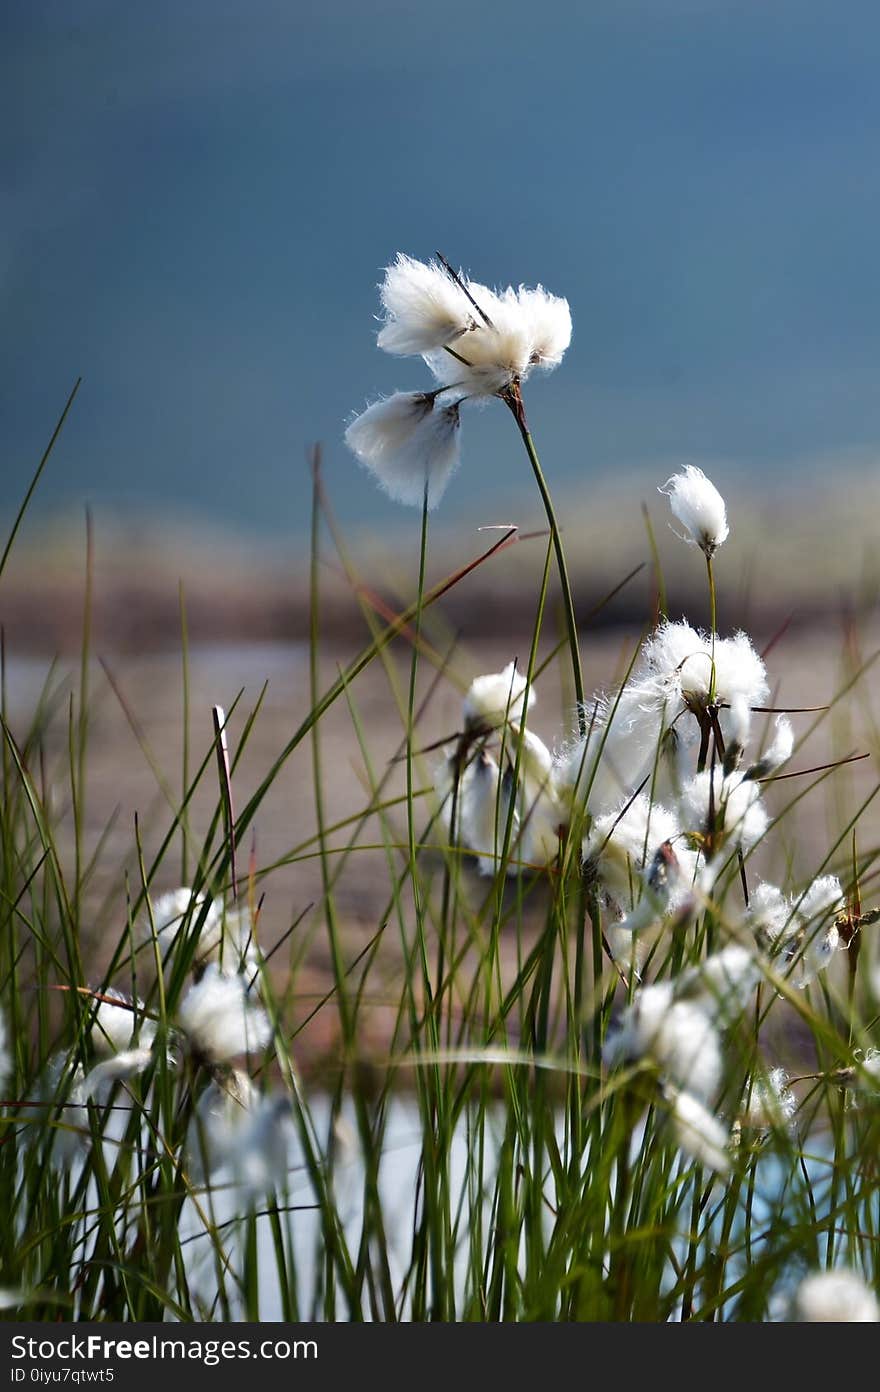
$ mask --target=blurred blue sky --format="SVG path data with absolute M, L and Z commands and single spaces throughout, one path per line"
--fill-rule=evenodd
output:
M 379 520 L 396 510 L 363 476 L 340 439 L 348 416 L 380 392 L 425 381 L 420 364 L 389 359 L 375 350 L 376 281 L 397 249 L 425 258 L 438 247 L 484 282 L 540 282 L 571 300 L 576 338 L 560 371 L 529 386 L 530 411 L 552 485 L 587 497 L 593 479 L 693 460 L 780 476 L 836 456 L 871 459 L 880 445 L 878 234 L 880 227 L 880 6 L 807 0 L 442 0 L 75 0 L 6 0 L 0 77 L 2 338 L 0 512 L 17 502 L 75 376 L 85 382 L 44 491 L 44 505 L 114 505 L 130 518 L 147 509 L 272 531 L 298 530 L 308 506 L 304 445 L 324 440 L 329 479 L 343 517 Z M 466 417 L 463 468 L 443 502 L 446 521 L 492 519 L 519 499 L 519 515 L 540 515 L 510 421 L 499 407 Z

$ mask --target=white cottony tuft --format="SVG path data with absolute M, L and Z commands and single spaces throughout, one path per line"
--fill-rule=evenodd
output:
M 762 881 L 755 886 L 751 894 L 747 920 L 752 929 L 766 949 L 776 951 L 786 942 L 797 935 L 801 926 L 788 899 L 777 886 Z
M 673 998 L 673 983 L 664 981 L 641 988 L 607 1036 L 603 1050 L 603 1059 L 610 1068 L 626 1062 L 651 1061 L 666 1080 L 678 1088 L 685 1088 L 707 1103 L 718 1090 L 722 1075 L 721 1047 L 717 1030 L 705 1011 L 698 1004 Z
M 180 1004 L 177 1023 L 187 1036 L 194 1051 L 212 1063 L 226 1063 L 243 1054 L 262 1050 L 271 1039 L 271 1025 L 265 1012 L 248 988 L 249 984 L 243 976 L 224 976 L 217 965 L 213 963 L 208 966 L 200 980 L 191 987 Z
M 675 998 L 689 1000 L 700 1006 L 707 1014 L 726 1027 L 737 1020 L 750 1004 L 755 990 L 761 979 L 761 968 L 754 952 L 737 943 L 731 943 L 702 962 L 681 972 L 675 981 Z
M 51 1125 L 51 1161 L 61 1168 L 69 1168 L 89 1144 L 89 1119 L 84 1071 L 80 1063 L 71 1067 L 71 1062 L 65 1054 L 55 1054 L 49 1060 L 40 1084 L 40 1098 L 46 1104 L 45 1121 Z M 44 1134 L 42 1128 L 34 1128 L 36 1136 Z
M 396 355 L 419 355 L 429 353 L 455 342 L 481 321 L 464 292 L 443 267 L 433 261 L 424 263 L 399 252 L 396 259 L 386 270 L 379 292 L 386 319 L 377 339 L 379 348 Z
M 190 887 L 182 887 L 158 897 L 152 907 L 152 919 L 147 911 L 141 916 L 138 926 L 138 938 L 143 944 L 152 941 L 154 933 L 163 959 L 167 960 L 177 945 L 188 941 L 198 924 L 198 934 L 193 944 L 192 966 L 198 970 L 213 961 L 221 964 L 225 972 L 235 973 L 245 965 L 256 967 L 258 959 L 254 929 L 248 910 L 225 909 L 223 899 L 210 899 L 203 893 L 196 894 Z
M 519 671 L 515 661 L 508 664 L 500 673 L 483 675 L 474 679 L 465 696 L 463 707 L 464 722 L 467 728 L 482 727 L 493 730 L 508 721 L 521 722 L 526 710 L 531 708 L 536 698 L 533 686 L 529 688 L 527 703 L 525 694 L 527 683 L 526 676 Z
M 815 925 L 817 921 L 827 919 L 829 915 L 842 911 L 846 904 L 840 880 L 834 875 L 826 875 L 816 878 L 797 903 L 798 912 L 807 925 Z
M 688 465 L 682 472 L 672 476 L 658 491 L 667 495 L 673 513 L 686 529 L 689 543 L 698 545 L 710 558 L 729 535 L 724 499 L 699 467 Z
M 92 1045 L 99 1056 L 107 1058 L 126 1050 L 139 1038 L 142 1045 L 148 1049 L 156 1035 L 156 1023 L 143 1017 L 143 1002 L 133 1000 L 111 987 L 100 993 L 104 998 L 99 1001 L 92 1021 L 91 1032 Z
M 647 794 L 643 793 L 623 805 L 622 809 L 606 813 L 596 819 L 582 846 L 583 863 L 598 880 L 606 896 L 619 911 L 629 911 L 642 886 L 642 871 L 652 868 L 661 846 L 675 846 L 675 862 L 669 861 L 669 868 L 675 872 L 666 888 L 669 892 L 663 896 L 672 907 L 693 879 L 694 857 L 680 839 L 680 826 L 674 815 L 660 804 L 652 804 Z
M 784 1129 L 792 1123 L 797 1109 L 797 1098 L 791 1089 L 789 1075 L 782 1067 L 771 1069 L 766 1078 L 756 1077 L 748 1080 L 743 1097 L 743 1103 L 738 1119 L 741 1126 L 752 1130 L 765 1131 Z
M 797 1322 L 880 1322 L 880 1304 L 875 1293 L 862 1277 L 851 1269 L 840 1269 L 811 1273 L 800 1284 L 793 1299 L 790 1319 Z
M 511 780 L 503 778 L 494 759 L 483 750 L 468 766 L 468 778 L 463 782 L 460 798 L 460 839 L 477 857 L 477 868 L 482 875 L 493 875 L 499 867 L 501 853 L 505 843 L 513 789 Z M 512 844 L 519 826 L 514 812 L 510 834 Z M 508 866 L 508 873 L 515 873 L 515 865 Z
M 227 1077 L 213 1081 L 200 1098 L 188 1134 L 186 1149 L 190 1178 L 200 1183 L 216 1171 L 228 1167 L 234 1183 L 244 1190 L 249 1199 L 284 1185 L 288 1166 L 291 1114 L 290 1098 L 284 1096 L 260 1095 L 246 1074 L 233 1069 Z
M 345 435 L 347 443 L 360 462 L 395 501 L 411 506 L 422 507 L 426 494 L 428 509 L 436 507 L 459 463 L 459 442 L 460 422 L 458 402 L 440 406 L 432 393 L 396 393 L 371 405 L 348 426 Z
M 533 289 L 522 286 L 517 290 L 508 289 L 504 295 L 505 300 L 515 302 L 526 326 L 530 347 L 530 364 L 549 370 L 558 366 L 570 344 L 572 333 L 572 323 L 570 309 L 566 299 L 550 294 L 540 285 Z
M 769 820 L 768 815 L 760 799 L 760 787 L 739 772 L 724 778 L 717 768 L 702 770 L 683 787 L 679 807 L 679 814 L 683 830 L 700 836 L 711 835 L 716 845 L 716 854 L 727 855 L 735 846 L 747 853 L 757 845 L 766 832 Z
M 785 714 L 777 716 L 773 738 L 759 761 L 749 771 L 749 778 L 762 778 L 773 773 L 788 761 L 794 749 L 794 732 L 790 721 Z
M 512 394 L 534 369 L 550 370 L 560 363 L 572 336 L 571 314 L 567 301 L 541 287 L 493 290 L 434 261 L 422 262 L 400 253 L 387 269 L 380 289 L 384 315 L 377 346 L 393 354 L 422 356 L 439 385 L 435 393 L 401 393 L 374 404 L 349 425 L 345 437 L 353 452 L 392 498 L 406 504 L 420 506 L 428 487 L 428 506 L 435 507 L 458 463 L 458 410 L 463 401 L 501 396 L 514 405 Z M 453 404 L 434 406 L 435 397 L 456 393 Z
M 730 1137 L 724 1125 L 691 1093 L 685 1090 L 668 1089 L 670 1104 L 670 1118 L 677 1145 L 696 1162 L 723 1176 L 729 1173 L 731 1164 L 727 1148 Z
M 802 955 L 799 964 L 800 971 L 797 983 L 802 989 L 811 984 L 828 965 L 841 944 L 840 935 L 834 917 L 845 909 L 845 900 L 841 884 L 836 876 L 826 875 L 817 878 L 795 904 L 797 913 L 804 926 Z
M 207 896 L 188 887 L 181 887 L 158 896 L 150 910 L 145 910 L 137 923 L 137 934 L 140 942 L 149 943 L 155 935 L 162 956 L 166 955 L 179 936 L 185 936 L 201 916 Z M 210 923 L 214 910 L 212 903 L 207 912 L 204 928 Z

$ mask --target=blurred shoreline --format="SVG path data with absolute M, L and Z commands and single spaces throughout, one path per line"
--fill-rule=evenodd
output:
M 189 640 L 211 644 L 307 640 L 311 626 L 310 543 L 300 532 L 283 538 L 174 522 L 152 514 L 132 518 L 99 511 L 92 522 L 91 629 L 95 649 L 117 654 L 180 649 L 184 605 Z M 796 478 L 762 496 L 756 483 L 736 489 L 729 507 L 732 534 L 717 559 L 720 630 L 744 627 L 770 635 L 784 623 L 811 624 L 872 611 L 880 588 L 875 519 L 880 513 L 880 481 L 859 473 L 831 475 L 805 488 Z M 709 618 L 702 558 L 673 535 L 666 505 L 656 494 L 656 481 L 640 474 L 574 502 L 565 490 L 559 510 L 579 621 L 594 628 L 641 628 L 656 615 L 661 585 L 669 614 L 705 624 Z M 437 583 L 470 564 L 516 528 L 508 544 L 446 591 L 440 604 L 450 631 L 468 638 L 530 634 L 548 541 L 541 505 L 530 498 L 526 510 L 509 518 L 478 517 L 463 528 L 432 516 L 429 540 L 429 584 Z M 84 521 L 67 517 L 40 524 L 26 520 L 0 584 L 0 617 L 8 650 L 24 654 L 77 652 L 80 645 L 86 588 L 87 548 Z M 321 525 L 318 608 L 320 631 L 327 639 L 344 642 L 366 633 L 363 605 L 386 619 L 413 601 L 417 568 L 417 515 L 391 506 L 386 528 L 363 525 L 340 538 L 352 575 L 347 578 L 328 527 Z M 550 622 L 557 585 L 552 566 Z

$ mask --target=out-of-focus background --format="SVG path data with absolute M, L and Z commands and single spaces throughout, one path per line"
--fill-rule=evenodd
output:
M 4 8 L 0 92 L 3 204 L 0 519 L 10 524 L 74 379 L 84 381 L 0 584 L 6 710 L 18 729 L 31 719 L 53 655 L 60 655 L 51 739 L 63 760 L 68 695 L 82 628 L 86 506 L 93 516 L 91 641 L 92 769 L 87 810 L 91 844 L 133 857 L 133 812 L 146 830 L 169 808 L 155 771 L 179 786 L 182 730 L 180 593 L 184 593 L 191 661 L 192 745 L 210 745 L 210 705 L 235 703 L 236 735 L 267 679 L 269 690 L 238 790 L 246 797 L 308 706 L 310 443 L 323 442 L 323 475 L 336 520 L 373 603 L 397 609 L 414 594 L 418 518 L 377 491 L 343 446 L 344 423 L 376 395 L 426 382 L 424 367 L 376 351 L 377 281 L 398 249 L 426 259 L 437 249 L 486 283 L 540 283 L 571 301 L 575 339 L 560 369 L 526 388 L 530 418 L 564 525 L 591 688 L 619 678 L 656 603 L 656 575 L 641 503 L 655 532 L 672 613 L 707 621 L 702 558 L 674 538 L 657 485 L 684 462 L 700 463 L 728 498 L 732 537 L 718 557 L 720 628 L 749 626 L 788 705 L 826 702 L 873 649 L 880 470 L 878 227 L 880 220 L 880 10 L 867 0 L 614 0 L 413 4 L 408 0 L 158 0 L 147 6 L 108 0 L 15 0 Z M 520 541 L 451 592 L 428 633 L 440 656 L 459 644 L 424 716 L 425 742 L 456 728 L 461 688 L 476 672 L 526 654 L 546 542 Z M 512 423 L 499 404 L 465 414 L 462 465 L 432 523 L 428 578 L 435 581 L 491 544 L 490 523 L 542 529 L 542 508 Z M 320 619 L 325 684 L 366 638 L 368 626 L 325 536 Z M 292 764 L 250 851 L 263 865 L 303 842 L 315 827 L 306 750 Z M 341 818 L 368 798 L 351 713 L 340 703 L 327 727 L 330 813 Z M 815 865 L 873 779 L 861 769 L 813 814 L 809 844 L 788 845 L 789 864 Z M 381 769 L 398 747 L 401 727 L 387 675 L 375 670 L 355 693 Z M 278 931 L 322 892 L 316 863 L 299 860 L 267 900 L 267 920 Z M 851 753 L 872 739 L 869 677 L 854 722 L 829 716 L 819 752 Z M 538 729 L 552 745 L 572 726 L 559 663 L 545 680 Z M 375 925 L 388 868 L 346 881 L 350 921 Z M 641 562 L 647 565 L 597 617 L 600 600 Z M 407 649 L 392 655 L 404 681 Z
M 880 11 L 868 0 L 832 7 L 819 0 L 501 0 L 433 6 L 401 0 L 157 0 L 148 6 L 108 0 L 13 0 L 4 7 L 2 56 L 3 455 L 0 508 L 11 509 L 74 376 L 86 383 L 41 504 L 47 509 L 111 506 L 131 526 L 156 518 L 292 538 L 302 532 L 307 506 L 303 444 L 325 441 L 328 476 L 346 516 L 384 529 L 392 510 L 347 457 L 340 438 L 346 417 L 377 393 L 426 380 L 421 366 L 375 352 L 376 281 L 397 249 L 425 258 L 438 247 L 484 282 L 540 282 L 571 300 L 576 334 L 564 368 L 532 391 L 531 411 L 553 485 L 587 504 L 593 487 L 638 467 L 664 477 L 683 459 L 750 472 L 762 490 L 826 467 L 874 466 L 880 435 L 878 272 Z M 472 415 L 465 427 L 466 466 L 444 506 L 444 522 L 458 526 L 531 506 L 527 479 L 506 427 L 492 411 Z

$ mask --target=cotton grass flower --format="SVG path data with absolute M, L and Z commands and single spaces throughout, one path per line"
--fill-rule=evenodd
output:
M 348 426 L 344 438 L 356 457 L 392 499 L 405 505 L 421 507 L 426 499 L 429 511 L 436 507 L 460 461 L 460 418 L 458 402 L 440 406 L 434 393 L 398 393 L 372 404 Z
M 699 1099 L 687 1090 L 669 1088 L 666 1095 L 670 1104 L 669 1118 L 677 1146 L 699 1164 L 713 1171 L 720 1176 L 725 1176 L 730 1172 L 731 1162 L 727 1147 L 730 1140 L 729 1133 L 721 1121 L 703 1105 Z
M 477 867 L 481 875 L 493 875 L 500 866 L 502 850 L 507 837 L 508 820 L 511 819 L 510 834 L 511 840 L 517 835 L 518 819 L 512 810 L 513 782 L 510 773 L 503 777 L 496 761 L 483 750 L 469 767 L 470 775 L 462 785 L 460 797 L 460 839 L 477 858 Z M 513 865 L 508 867 L 508 873 L 516 873 Z
M 149 1046 L 155 1038 L 156 1026 L 154 1022 L 144 1018 L 142 1001 L 136 1001 L 115 989 L 110 987 L 101 993 L 91 1025 L 90 1036 L 93 1047 L 98 1055 L 106 1058 L 128 1049 L 139 1038 L 142 1045 Z
M 83 1153 L 89 1142 L 89 1117 L 85 1074 L 81 1064 L 71 1065 L 71 1061 L 65 1053 L 57 1053 L 49 1059 L 40 1084 L 40 1097 L 45 1106 L 45 1119 L 50 1128 L 51 1162 L 61 1169 L 69 1169 Z M 35 1126 L 34 1130 L 42 1139 L 43 1129 Z
M 534 688 L 530 686 L 526 697 L 527 677 L 518 670 L 517 664 L 513 660 L 500 673 L 477 676 L 471 684 L 466 694 L 463 705 L 463 714 L 466 729 L 492 730 L 499 727 L 507 721 L 521 722 L 525 714 L 533 705 L 536 698 Z
M 400 252 L 387 268 L 379 291 L 384 315 L 377 346 L 397 356 L 422 356 L 438 384 L 434 392 L 400 393 L 371 405 L 347 427 L 345 439 L 357 458 L 393 499 L 406 505 L 436 507 L 459 461 L 459 409 L 464 402 L 500 397 L 516 408 L 521 429 L 525 429 L 519 387 L 533 369 L 550 370 L 559 365 L 571 339 L 571 315 L 567 301 L 539 286 L 493 290 L 453 270 L 444 260 L 421 262 Z
M 858 1273 L 848 1269 L 839 1268 L 835 1270 L 814 1272 L 802 1280 L 793 1298 L 790 1319 L 797 1322 L 880 1322 L 880 1304 L 874 1291 Z
M 399 252 L 393 263 L 386 270 L 379 292 L 385 318 L 377 339 L 378 346 L 386 352 L 403 356 L 427 354 L 454 343 L 477 326 L 475 310 L 461 286 L 436 261 L 422 262 Z
M 200 1098 L 191 1122 L 186 1144 L 186 1161 L 190 1177 L 196 1183 L 202 1182 L 226 1169 L 234 1184 L 244 1191 L 250 1202 L 270 1190 L 282 1188 L 286 1182 L 291 1132 L 291 1106 L 289 1096 L 259 1093 L 246 1073 L 236 1069 L 221 1079 L 214 1079 Z
M 259 960 L 254 926 L 248 909 L 227 908 L 221 898 L 212 899 L 185 886 L 160 896 L 152 906 L 152 920 L 148 911 L 142 915 L 137 929 L 141 943 L 150 943 L 155 935 L 163 961 L 167 963 L 179 946 L 185 942 L 192 945 L 192 968 L 198 972 L 211 962 L 219 964 L 225 972 L 233 974 L 245 968 L 256 968 Z M 197 924 L 199 932 L 193 939 Z
M 602 1057 L 607 1066 L 615 1067 L 625 1063 L 648 1062 L 657 1069 L 664 1081 L 679 1089 L 686 1089 L 705 1104 L 713 1098 L 720 1085 L 723 1070 L 720 1041 L 715 1025 L 700 1004 L 685 1000 L 675 1001 L 673 983 L 665 981 L 641 988 L 607 1035 Z
M 632 907 L 641 890 L 643 871 L 654 864 L 661 847 L 675 845 L 677 866 L 674 884 L 669 886 L 670 893 L 664 896 L 669 904 L 676 904 L 692 879 L 694 863 L 693 855 L 681 841 L 681 828 L 674 814 L 660 804 L 652 803 L 646 792 L 642 793 L 619 808 L 596 818 L 582 846 L 582 857 L 587 874 L 597 880 L 607 900 L 621 914 Z
M 91 1025 L 90 1037 L 93 1048 L 101 1061 L 89 1070 L 83 1082 L 83 1094 L 86 1099 L 100 1092 L 108 1084 L 133 1077 L 144 1071 L 152 1061 L 156 1029 L 155 1023 L 143 1017 L 143 1004 L 128 997 L 112 988 L 108 988 L 99 1003 Z
M 738 943 L 732 943 L 709 956 L 702 962 L 681 972 L 674 982 L 675 999 L 689 1000 L 698 1005 L 711 1017 L 728 1026 L 739 1018 L 751 1003 L 755 990 L 762 977 L 761 967 L 754 951 Z
M 242 976 L 227 976 L 222 974 L 216 963 L 208 966 L 200 980 L 189 988 L 179 1007 L 177 1023 L 187 1037 L 194 1052 L 212 1064 L 227 1063 L 245 1053 L 259 1052 L 270 1042 L 272 1031 L 268 1016 L 249 991 L 249 982 Z
M 702 736 L 709 728 L 711 705 L 715 708 L 724 740 L 744 748 L 750 731 L 752 708 L 761 705 L 769 695 L 766 668 L 747 635 L 741 631 L 728 638 L 712 638 L 683 621 L 664 621 L 645 642 L 628 680 L 618 693 L 597 698 L 583 710 L 586 733 L 561 753 L 556 774 L 559 786 L 594 815 L 602 815 L 650 778 L 656 801 L 672 801 L 695 771 Z M 713 659 L 715 676 L 714 699 L 712 691 Z
M 791 1125 L 797 1110 L 797 1098 L 791 1089 L 789 1074 L 782 1067 L 776 1067 L 763 1077 L 757 1076 L 748 1080 L 744 1092 L 742 1105 L 737 1120 L 741 1127 L 761 1132 L 786 1129 Z
M 729 534 L 724 499 L 700 468 L 689 464 L 682 472 L 674 475 L 658 490 L 668 497 L 673 514 L 685 528 L 688 535 L 685 540 L 700 547 L 710 559 Z

